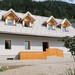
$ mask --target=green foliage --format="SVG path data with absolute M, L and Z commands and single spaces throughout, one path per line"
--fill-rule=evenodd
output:
M 75 23 L 75 19 L 70 19 L 68 20 L 72 23 Z
M 73 37 L 65 36 L 67 37 L 63 37 L 58 40 L 64 42 L 64 46 L 69 49 L 69 53 L 70 51 L 72 55 L 75 62 L 75 36 Z
M 0 68 L 0 72 L 6 71 L 6 67 L 1 66 Z
M 0 9 L 5 10 L 10 10 L 8 9 L 13 8 L 15 11 L 20 12 L 24 12 L 24 13 L 28 11 L 29 11 L 33 14 L 44 16 L 51 16 L 52 15 L 58 18 L 65 18 L 65 17 L 69 19 L 71 19 L 72 22 L 75 22 L 75 4 L 70 4 L 68 3 L 55 0 L 47 0 L 43 2 L 38 1 L 40 2 L 38 2 L 30 0 L 2 0 L 4 1 L 0 1 Z

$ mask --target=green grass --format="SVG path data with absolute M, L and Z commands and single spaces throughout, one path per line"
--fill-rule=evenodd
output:
M 6 71 L 7 68 L 3 66 L 0 66 L 0 72 Z
M 26 66 L 33 66 L 31 65 L 10 65 L 8 66 L 0 66 L 0 72 L 3 72 L 7 70 L 19 68 Z

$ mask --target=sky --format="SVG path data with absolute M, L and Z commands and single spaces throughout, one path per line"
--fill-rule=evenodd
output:
M 75 0 L 61 0 L 62 1 L 63 1 L 75 4 Z M 34 0 L 37 1 L 45 1 L 43 0 Z M 60 0 L 59 0 L 59 1 L 60 1 Z

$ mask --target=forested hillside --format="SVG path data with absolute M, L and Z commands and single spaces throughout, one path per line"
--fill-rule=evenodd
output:
M 72 21 L 74 21 L 75 17 L 75 4 L 70 4 L 65 2 L 57 1 L 53 1 L 47 0 L 43 2 L 38 2 L 30 0 L 2 0 L 4 1 L 0 1 L 0 9 L 5 10 L 9 10 L 7 9 L 13 8 L 15 11 L 20 12 L 24 12 L 24 13 L 28 11 L 29 11 L 33 14 L 44 16 L 49 16 L 53 15 L 54 17 L 61 18 L 67 18 L 71 20 Z

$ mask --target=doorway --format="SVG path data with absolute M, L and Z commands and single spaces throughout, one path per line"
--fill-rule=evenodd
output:
M 47 48 L 49 48 L 48 43 L 49 42 L 44 42 L 42 43 L 43 47 L 43 51 L 46 51 Z

